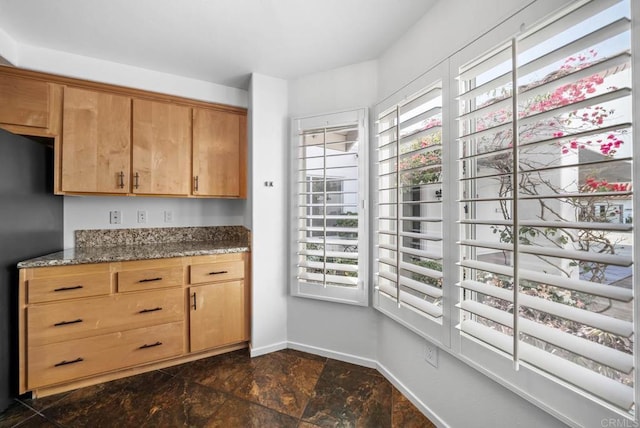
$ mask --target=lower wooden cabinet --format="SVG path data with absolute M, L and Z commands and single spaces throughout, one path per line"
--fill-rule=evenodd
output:
M 245 280 L 249 277 L 247 260 L 235 254 L 224 254 L 213 260 L 202 259 L 196 260 L 189 266 L 189 293 L 190 351 L 194 352 L 249 340 L 248 299 L 248 292 L 245 286 Z
M 248 273 L 249 252 L 229 254 L 139 261 L 21 269 L 19 318 L 20 332 L 20 394 L 31 390 L 35 395 L 42 396 L 229 351 L 249 346 L 249 295 L 250 281 Z
M 194 352 L 248 340 L 248 326 L 245 320 L 245 302 L 244 281 L 230 281 L 193 287 L 190 288 L 191 298 L 191 307 L 189 316 L 190 322 L 190 351 Z

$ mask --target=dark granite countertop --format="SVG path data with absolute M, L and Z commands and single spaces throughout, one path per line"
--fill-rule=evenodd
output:
M 94 263 L 128 261 L 231 253 L 244 252 L 250 251 L 249 230 L 238 226 L 223 226 L 218 227 L 189 228 L 190 233 L 197 229 L 201 229 L 205 232 L 211 232 L 215 228 L 215 233 L 196 234 L 191 236 L 211 238 L 206 240 L 189 240 L 174 242 L 176 236 L 184 237 L 185 228 L 130 229 L 130 235 L 124 229 L 114 230 L 112 235 L 108 230 L 76 231 L 76 244 L 78 244 L 78 236 L 82 236 L 81 246 L 23 261 L 18 264 L 18 268 L 27 268 L 72 265 Z M 142 229 L 145 239 L 140 239 Z M 113 239 L 116 234 L 119 239 Z M 93 238 L 86 237 L 93 234 Z M 137 239 L 131 240 L 134 235 Z M 86 232 L 96 232 L 91 234 Z

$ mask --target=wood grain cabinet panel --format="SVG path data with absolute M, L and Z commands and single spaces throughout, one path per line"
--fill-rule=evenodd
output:
M 183 322 L 176 322 L 162 325 L 91 337 L 46 345 L 38 347 L 30 347 L 28 351 L 28 377 L 27 384 L 29 388 L 36 388 L 103 372 L 115 370 L 183 354 L 184 345 Z
M 185 196 L 190 193 L 191 159 L 191 111 L 189 107 L 153 101 L 134 99 L 133 106 L 133 177 L 132 192 L 138 194 L 169 195 L 180 195 Z
M 231 281 L 198 286 L 190 287 L 190 351 L 194 352 L 240 342 L 248 340 L 248 331 L 246 319 L 244 281 Z
M 246 197 L 246 141 L 246 116 L 228 112 L 193 108 L 193 172 L 194 176 L 193 189 L 193 194 L 199 196 Z
M 181 286 L 183 283 L 183 270 L 181 266 L 175 266 L 171 267 L 158 267 L 145 269 L 122 271 L 117 273 L 118 281 L 118 292 L 142 291 L 161 288 Z
M 70 340 L 127 329 L 142 327 L 171 322 L 181 321 L 184 316 L 184 293 L 182 289 L 166 289 L 140 293 L 115 294 L 110 296 L 60 302 L 46 305 L 35 305 L 27 307 L 27 333 L 30 346 L 36 346 Z
M 50 88 L 47 82 L 12 76 L 0 75 L 0 123 L 11 125 L 16 125 L 39 128 L 45 129 L 49 127 L 49 109 L 50 105 L 49 100 Z
M 107 295 L 111 292 L 111 276 L 109 272 L 106 272 L 79 274 L 48 277 L 30 279 L 27 283 L 27 297 L 29 303 L 38 303 L 71 299 L 76 298 Z
M 62 183 L 61 187 L 64 192 L 107 193 L 116 194 L 129 192 L 131 136 L 131 98 L 103 92 L 68 87 L 64 89 L 61 169 Z
M 223 261 L 211 263 L 190 265 L 190 283 L 193 284 L 210 283 L 208 282 L 236 279 L 242 279 L 244 276 L 244 262 L 241 260 Z

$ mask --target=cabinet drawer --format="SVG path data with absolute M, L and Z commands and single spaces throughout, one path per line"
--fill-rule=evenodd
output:
M 227 280 L 244 278 L 244 263 L 241 259 L 236 261 L 224 261 L 202 264 L 190 265 L 190 284 L 196 284 Z
M 87 297 L 103 295 L 108 295 L 110 292 L 110 272 L 97 273 L 38 278 L 28 280 L 27 285 L 27 298 L 29 303 L 37 303 L 62 300 L 81 297 Z
M 184 331 L 182 322 L 176 322 L 152 327 L 142 328 L 52 344 L 36 347 L 29 347 L 28 352 L 27 383 L 29 388 L 36 388 L 61 382 L 175 356 L 181 355 L 184 350 Z
M 183 270 L 181 266 L 170 267 L 147 269 L 135 270 L 118 272 L 117 276 L 118 280 L 118 292 L 140 291 L 150 289 L 154 289 L 178 286 L 181 286 L 183 282 Z
M 184 317 L 184 289 L 168 289 L 152 291 L 112 295 L 104 297 L 90 298 L 74 301 L 37 305 L 27 307 L 27 341 L 32 346 L 36 346 L 118 331 L 124 329 L 129 329 L 152 326 L 166 323 L 182 321 Z

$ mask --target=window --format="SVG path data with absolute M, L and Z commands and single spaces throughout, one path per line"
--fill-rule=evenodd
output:
M 382 313 L 436 344 L 443 350 L 570 424 L 581 426 L 640 423 L 635 407 L 637 391 L 634 288 L 637 275 L 634 224 L 634 157 L 640 155 L 640 148 L 633 144 L 633 126 L 640 116 L 632 89 L 640 76 L 634 66 L 638 26 L 631 21 L 640 17 L 640 7 L 631 0 L 563 1 L 568 7 L 559 13 L 554 2 L 532 2 L 483 36 L 464 47 L 377 105 L 374 224 L 375 280 L 374 306 Z
M 580 389 L 597 399 L 631 415 L 634 410 L 633 228 L 631 54 L 629 2 L 597 1 L 577 5 L 562 17 L 542 24 L 459 68 L 458 102 L 460 238 L 460 329 L 463 336 L 471 337 L 512 358 L 516 367 L 525 363 L 557 381 Z
M 293 196 L 292 219 L 294 242 L 295 275 L 291 283 L 291 291 L 293 295 L 364 305 L 368 303 L 367 291 L 365 287 L 367 251 L 365 209 L 367 190 L 366 165 L 367 129 L 366 125 L 367 117 L 365 109 L 348 112 L 303 118 L 293 120 L 292 132 L 294 144 L 293 157 Z
M 416 93 L 384 109 L 378 114 L 377 129 L 377 197 L 375 225 L 376 249 L 376 294 L 374 302 L 377 309 L 430 338 L 440 339 L 443 315 L 443 176 L 443 81 L 439 79 L 431 82 Z

